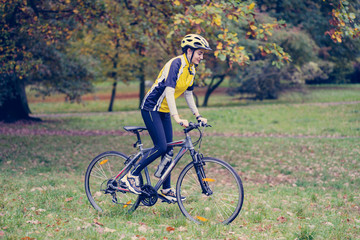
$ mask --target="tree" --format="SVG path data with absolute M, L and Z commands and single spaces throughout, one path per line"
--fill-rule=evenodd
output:
M 250 47 L 254 48 L 258 51 L 265 52 L 271 59 L 272 64 L 279 67 L 291 60 L 289 55 L 279 46 L 275 43 L 267 42 L 268 37 L 272 35 L 273 30 L 278 29 L 283 27 L 285 23 L 274 20 L 267 22 L 266 21 L 259 23 L 255 9 L 256 5 L 255 2 L 236 1 L 226 1 L 199 3 L 199 4 L 189 1 L 183 1 L 182 5 L 178 0 L 176 5 L 183 8 L 183 14 L 177 14 L 175 17 L 173 35 L 178 37 L 182 36 L 190 30 L 184 26 L 189 26 L 194 31 L 200 34 L 205 34 L 206 38 L 210 40 L 211 45 L 215 48 L 212 57 L 206 62 L 211 66 L 212 74 L 203 76 L 210 79 L 204 101 L 203 106 L 207 106 L 208 100 L 212 92 L 222 83 L 226 76 L 231 75 L 233 71 L 233 65 L 243 66 L 248 64 L 253 56 Z
M 126 1 L 115 1 L 105 0 L 106 11 L 106 15 L 103 22 L 98 24 L 94 27 L 84 29 L 83 33 L 74 45 L 80 54 L 84 54 L 90 56 L 99 62 L 99 69 L 101 69 L 102 78 L 111 78 L 113 82 L 112 94 L 108 110 L 112 112 L 112 107 L 116 92 L 117 81 L 121 81 L 125 82 L 139 80 L 139 85 L 140 105 L 145 94 L 145 82 L 146 76 L 155 75 L 157 70 L 153 66 L 170 54 L 166 37 L 171 20 L 171 16 L 176 13 L 170 1 L 146 1 L 142 0 Z
M 164 1 L 152 2 L 140 0 L 116 2 L 112 4 L 107 2 L 109 9 L 120 9 L 107 12 L 109 21 L 113 24 L 106 24 L 110 30 L 113 26 L 122 30 L 110 39 L 126 38 L 125 42 L 128 42 L 130 47 L 120 44 L 117 50 L 111 47 L 102 50 L 109 56 L 111 51 L 115 54 L 120 51 L 121 54 L 136 54 L 137 58 L 132 58 L 134 69 L 131 73 L 132 77 L 140 80 L 140 104 L 145 94 L 145 89 L 144 85 L 146 76 L 158 74 L 153 69 L 159 70 L 153 66 L 169 59 L 168 55 L 177 55 L 181 53 L 180 44 L 182 37 L 188 33 L 197 33 L 205 35 L 216 49 L 208 62 L 212 69 L 218 69 L 211 76 L 213 81 L 209 83 L 204 105 L 206 105 L 210 95 L 221 83 L 224 78 L 231 70 L 233 64 L 245 65 L 249 60 L 249 56 L 244 46 L 239 45 L 241 37 L 253 39 L 256 44 L 261 44 L 263 50 L 274 56 L 273 63 L 279 65 L 290 58 L 277 44 L 262 43 L 258 40 L 266 39 L 273 29 L 281 27 L 282 23 L 275 22 L 262 24 L 257 27 L 254 17 L 254 3 L 246 3 L 239 1 L 231 1 L 215 3 L 209 2 L 201 2 L 192 0 L 176 1 L 172 2 Z M 202 78 L 209 76 L 210 70 L 205 70 L 206 74 L 201 74 Z M 110 37 L 102 31 L 101 35 L 105 40 Z M 96 40 L 96 44 L 101 43 Z M 239 29 L 241 30 L 238 37 Z
M 102 81 L 110 78 L 113 84 L 108 110 L 109 112 L 113 111 L 113 107 L 116 95 L 117 86 L 119 81 L 126 82 L 131 81 L 136 79 L 136 74 L 138 67 L 138 54 L 133 48 L 133 43 L 129 36 L 125 28 L 128 24 L 128 15 L 127 17 L 123 6 L 116 2 L 112 1 L 105 1 L 106 5 L 106 14 L 103 21 L 97 24 L 86 27 L 76 35 L 76 37 L 72 43 L 71 51 L 87 58 L 91 58 L 93 61 L 91 68 L 97 67 L 95 75 L 98 81 Z
M 264 59 L 265 51 L 259 54 L 255 54 L 254 58 L 248 66 L 240 68 L 237 73 L 230 79 L 231 87 L 231 93 L 241 93 L 246 95 L 251 99 L 257 100 L 270 99 L 277 99 L 281 92 L 295 87 L 300 88 L 304 85 L 305 80 L 315 75 L 321 77 L 325 76 L 325 73 L 318 67 L 316 74 L 310 74 L 310 70 L 315 70 L 314 64 L 308 65 L 309 62 L 317 62 L 318 60 L 316 52 L 318 47 L 311 37 L 303 31 L 295 28 L 289 29 L 288 28 L 275 31 L 270 38 L 270 41 L 275 42 L 283 48 L 288 53 L 292 56 L 292 62 L 284 66 L 280 69 L 272 65 L 269 59 Z M 308 68 L 309 72 L 303 70 Z M 314 69 L 310 68 L 313 65 Z
M 89 75 L 79 62 L 75 59 L 70 59 L 65 50 L 67 42 L 73 32 L 80 24 L 84 24 L 101 15 L 101 4 L 95 1 L 89 0 L 69 1 L 71 0 L 59 1 L 52 0 L 48 1 L 42 0 L 38 1 L 32 0 L 0 0 L 1 25 L 0 48 L 3 53 L 1 57 L 1 81 L 2 89 L 0 93 L 0 120 L 11 121 L 22 119 L 31 119 L 29 116 L 30 110 L 28 106 L 25 90 L 25 86 L 29 84 L 35 84 L 35 88 L 41 93 L 47 95 L 54 91 L 64 92 L 70 100 L 74 100 L 85 90 L 90 88 L 83 80 L 89 79 Z
M 342 43 L 342 37 L 349 37 L 353 39 L 360 37 L 360 27 L 359 23 L 360 11 L 360 5 L 358 2 L 354 2 L 345 0 L 339 0 L 339 2 L 333 3 L 329 3 L 336 6 L 332 9 L 331 13 L 332 19 L 329 20 L 330 24 L 334 27 L 324 34 L 328 34 L 334 42 Z
M 288 23 L 289 27 L 294 27 L 299 29 L 308 33 L 315 42 L 318 47 L 318 56 L 321 61 L 327 61 L 329 65 L 333 65 L 333 71 L 328 74 L 328 79 L 323 79 L 322 82 L 335 83 L 346 83 L 348 75 L 353 71 L 351 66 L 358 56 L 360 47 L 359 32 L 359 27 L 358 20 L 360 16 L 360 3 L 356 0 L 342 1 L 344 0 L 320 0 L 312 1 L 308 0 L 304 1 L 284 0 L 285 1 L 265 0 L 258 0 L 259 8 L 260 11 L 268 13 L 272 16 L 278 18 L 283 19 Z M 318 83 L 317 81 L 312 81 Z

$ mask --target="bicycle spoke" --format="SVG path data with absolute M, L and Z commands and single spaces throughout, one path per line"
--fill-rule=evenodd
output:
M 217 200 L 220 202 L 222 202 L 222 204 L 215 204 L 219 206 L 219 208 L 223 209 L 223 212 L 227 215 L 229 215 L 230 216 L 234 210 L 235 208 L 231 205 L 221 201 L 222 200 Z M 230 214 L 226 214 L 228 212 L 226 211 L 227 209 Z M 225 206 L 222 208 L 220 206 L 219 205 Z M 229 208 L 230 205 L 232 209 Z
M 115 191 L 113 187 L 108 187 L 108 180 L 112 179 L 124 164 L 128 157 L 121 153 L 115 152 L 106 152 L 96 157 L 90 164 L 85 177 L 85 187 L 87 196 L 90 202 L 94 208 L 100 211 L 119 211 L 119 209 L 125 211 L 133 211 L 139 206 L 140 200 L 139 196 L 131 193 L 119 191 Z M 122 205 L 122 207 L 118 208 L 114 208 L 115 203 Z M 118 182 L 113 183 L 116 187 Z
M 219 160 L 210 158 L 204 158 L 205 164 L 206 165 L 200 166 L 203 170 L 203 174 L 202 182 L 207 184 L 212 193 L 212 194 L 208 196 L 204 194 L 200 184 L 198 176 L 195 170 L 194 165 L 190 164 L 186 167 L 180 175 L 177 186 L 177 194 L 179 194 L 186 197 L 186 200 L 180 203 L 179 206 L 184 215 L 190 219 L 198 223 L 230 223 L 237 216 L 241 209 L 243 197 L 242 183 L 236 172 L 227 164 Z
M 99 166 L 97 163 L 95 166 L 98 171 L 99 174 L 104 176 L 104 179 L 108 178 L 107 177 L 105 172 L 102 167 L 103 166 Z

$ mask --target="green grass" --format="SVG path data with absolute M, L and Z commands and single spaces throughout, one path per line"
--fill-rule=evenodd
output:
M 315 86 L 309 86 L 305 92 L 287 92 L 282 94 L 278 100 L 251 101 L 249 100 L 239 100 L 239 96 L 232 96 L 221 94 L 212 94 L 207 107 L 220 107 L 256 105 L 273 104 L 291 104 L 314 103 L 314 102 L 323 103 L 345 101 L 360 101 L 360 85 L 353 85 L 340 85 L 323 87 Z M 29 103 L 30 109 L 34 114 L 51 113 L 78 112 L 106 112 L 108 108 L 110 99 L 111 87 L 111 83 L 103 83 L 96 86 L 94 95 L 99 94 L 108 94 L 108 100 L 101 100 L 94 97 L 92 101 L 84 101 L 80 103 L 74 103 L 64 102 L 64 97 L 54 96 L 61 98 L 56 103 L 52 102 L 38 102 L 34 92 L 28 89 Z M 133 99 L 116 99 L 113 107 L 113 111 L 122 111 L 137 110 L 139 106 L 139 100 L 135 98 Z M 128 86 L 123 83 L 119 83 L 117 90 L 118 97 L 125 93 L 138 93 L 138 87 L 136 83 L 130 83 Z M 186 108 L 187 106 L 185 101 L 182 97 L 177 99 L 177 104 L 178 108 Z M 199 96 L 199 105 L 203 103 L 204 96 Z M 194 92 L 198 91 L 196 88 Z
M 114 150 L 130 153 L 135 152 L 131 146 L 135 141 L 135 137 L 111 135 L 102 136 L 32 135 L 32 131 L 54 131 L 97 130 L 119 130 L 125 125 L 143 125 L 139 111 L 120 112 L 112 114 L 93 114 L 74 116 L 43 117 L 43 123 L 26 123 L 0 124 L 0 128 L 28 133 L 24 135 L 0 135 L 0 239 L 188 239 L 360 239 L 360 195 L 359 191 L 360 181 L 360 104 L 338 105 L 328 105 L 308 104 L 312 102 L 321 102 L 327 95 L 329 102 L 357 101 L 356 95 L 351 96 L 347 88 L 343 95 L 340 90 L 328 89 L 322 93 L 313 92 L 314 98 L 306 104 L 294 100 L 295 105 L 282 102 L 245 104 L 236 106 L 201 108 L 201 113 L 211 121 L 213 128 L 208 129 L 202 145 L 202 154 L 227 160 L 239 173 L 244 183 L 245 197 L 243 209 L 231 225 L 196 225 L 185 218 L 176 205 L 158 203 L 151 208 L 141 207 L 130 215 L 115 209 L 109 213 L 98 213 L 89 205 L 84 189 L 84 175 L 90 160 L 103 151 Z M 179 170 L 187 163 L 185 158 L 178 166 L 172 180 L 174 187 Z M 151 147 L 151 139 L 147 136 L 143 136 L 145 147 Z M 181 109 L 180 113 L 188 119 L 192 117 L 188 110 Z M 174 130 L 179 133 L 181 128 L 174 124 Z M 157 167 L 155 163 L 150 168 L 152 172 Z M 331 97 L 331 91 L 339 91 Z M 181 138 L 177 133 L 176 139 Z M 221 105 L 220 101 L 214 104 Z
M 7 239 L 19 239 L 27 236 L 38 239 L 50 238 L 59 239 L 100 239 L 105 238 L 118 239 L 122 237 L 129 239 L 137 235 L 150 239 L 176 238 L 181 235 L 183 239 L 209 239 L 238 238 L 257 239 L 261 238 L 276 239 L 281 238 L 290 239 L 311 234 L 316 239 L 356 239 L 360 235 L 358 209 L 360 204 L 359 183 L 359 160 L 358 141 L 350 139 L 345 140 L 323 139 L 303 139 L 241 138 L 209 137 L 203 144 L 204 154 L 225 159 L 235 167 L 244 181 L 245 201 L 242 211 L 237 219 L 229 226 L 198 226 L 186 220 L 181 214 L 177 206 L 159 203 L 151 208 L 142 207 L 131 215 L 115 211 L 110 214 L 101 214 L 92 209 L 87 201 L 83 186 L 83 178 L 86 166 L 93 156 L 104 150 L 114 149 L 122 151 L 131 151 L 127 146 L 134 140 L 127 137 L 104 136 L 98 137 L 40 136 L 25 137 L 1 136 L 1 144 L 4 148 L 1 153 L 1 186 L 0 203 L 1 225 Z M 166 231 L 167 227 L 176 228 L 173 233 Z M 104 226 L 99 226 L 95 222 L 100 222 Z
M 336 105 L 329 106 L 325 105 L 299 104 L 300 105 L 277 104 L 263 105 L 237 107 L 215 108 L 199 108 L 202 115 L 206 116 L 214 128 L 208 130 L 209 132 L 216 133 L 230 132 L 240 134 L 273 134 L 301 136 L 334 136 L 338 137 L 345 136 L 360 136 L 360 104 Z M 60 129 L 71 129 L 90 130 L 101 129 L 105 130 L 122 129 L 122 126 L 129 125 L 144 125 L 139 111 L 131 111 L 129 112 L 118 112 L 111 114 L 83 115 L 77 116 L 71 116 L 64 118 L 42 117 L 46 121 L 40 125 L 31 125 L 27 128 L 41 128 L 57 130 Z M 195 120 L 188 109 L 180 109 L 180 114 L 191 121 Z M 174 129 L 178 131 L 181 129 L 174 124 Z M 11 128 L 17 128 L 17 125 L 7 125 Z

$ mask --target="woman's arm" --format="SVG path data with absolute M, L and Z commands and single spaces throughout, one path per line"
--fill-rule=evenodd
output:
M 195 116 L 197 120 L 202 122 L 207 123 L 207 119 L 202 117 L 199 112 L 196 106 L 193 95 L 193 92 L 189 90 L 187 90 L 184 92 L 184 96 L 187 103 L 190 109 Z
M 170 109 L 170 113 L 171 115 L 177 123 L 185 127 L 189 126 L 188 125 L 188 121 L 184 119 L 180 119 L 177 109 L 175 101 L 174 92 L 175 94 L 175 89 L 171 87 L 166 87 L 165 90 L 165 94 L 169 109 Z

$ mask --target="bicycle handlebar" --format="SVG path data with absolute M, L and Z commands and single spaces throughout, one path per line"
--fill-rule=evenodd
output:
M 210 125 L 202 122 L 198 123 L 189 122 L 189 126 L 188 127 L 184 129 L 184 133 L 187 133 L 195 129 L 197 129 L 201 127 L 213 127 Z

